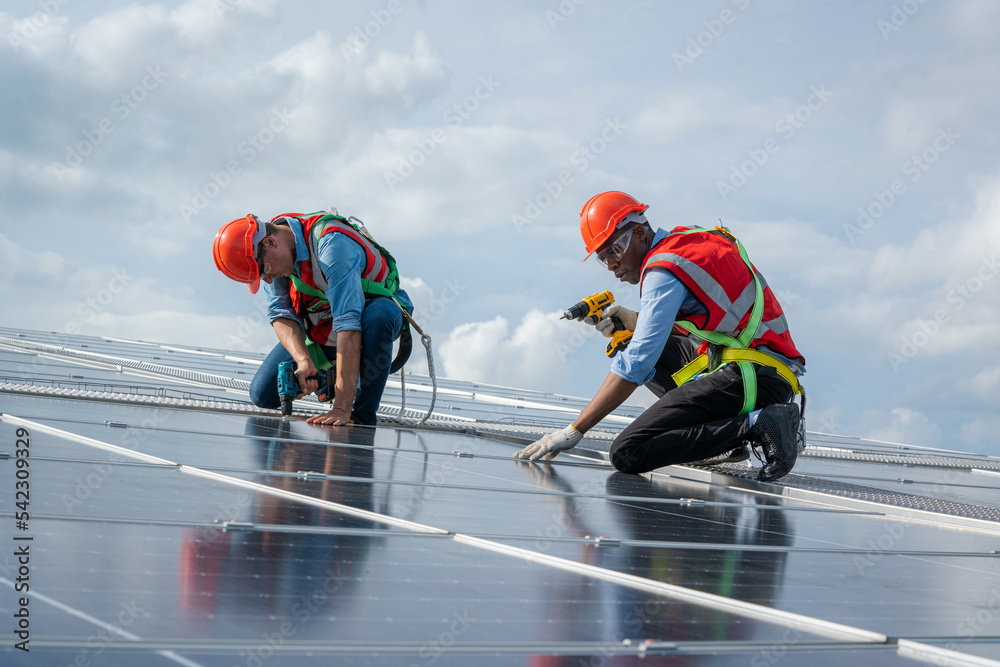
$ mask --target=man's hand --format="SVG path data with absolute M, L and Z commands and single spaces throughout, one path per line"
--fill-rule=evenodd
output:
M 335 426 L 349 424 L 351 415 L 349 411 L 336 408 L 332 408 L 331 410 L 321 415 L 314 416 L 306 420 L 308 424 L 330 425 Z
M 514 454 L 515 458 L 536 461 L 543 456 L 545 460 L 552 460 L 559 452 L 571 449 L 579 443 L 584 436 L 571 425 L 559 431 L 547 435 Z
M 295 374 L 302 392 L 295 398 L 300 398 L 316 391 L 320 385 L 316 377 L 318 372 L 310 357 L 307 356 L 302 359 L 296 361 L 296 367 Z
M 595 328 L 603 335 L 610 338 L 614 333 L 614 324 L 612 320 L 612 316 L 617 316 L 628 331 L 634 332 L 636 325 L 638 312 L 623 307 L 618 304 L 613 304 L 604 310 L 600 321 L 595 324 Z

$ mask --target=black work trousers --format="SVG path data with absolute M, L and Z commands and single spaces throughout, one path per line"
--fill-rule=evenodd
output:
M 628 473 L 643 473 L 663 466 L 702 460 L 731 450 L 744 444 L 749 430 L 748 415 L 739 415 L 745 398 L 741 374 L 735 363 L 678 387 L 670 376 L 697 356 L 698 342 L 687 336 L 671 334 L 656 365 L 654 378 L 645 385 L 660 399 L 619 434 L 610 448 L 610 460 L 617 470 Z M 792 397 L 791 387 L 770 367 L 754 365 L 757 375 L 757 397 L 755 409 L 790 401 Z

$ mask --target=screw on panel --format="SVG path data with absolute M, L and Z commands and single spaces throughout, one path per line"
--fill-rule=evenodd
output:
M 638 646 L 638 654 L 640 658 L 646 655 L 659 655 L 677 653 L 677 643 L 650 640 L 646 640 Z
M 462 458 L 473 458 L 474 454 L 464 451 L 455 450 L 451 453 L 455 456 Z
M 246 531 L 254 529 L 254 525 L 252 522 L 236 521 L 224 521 L 221 525 L 223 532 L 232 531 Z M 217 519 L 214 523 L 218 523 Z
M 104 422 L 107 426 L 111 427 L 120 428 L 127 428 L 127 423 L 122 422 L 115 420 L 105 420 Z

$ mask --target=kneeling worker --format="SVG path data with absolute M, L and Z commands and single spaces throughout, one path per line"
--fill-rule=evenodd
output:
M 641 306 L 638 313 L 612 303 L 595 326 L 608 337 L 612 335 L 612 315 L 634 334 L 627 348 L 618 353 L 602 386 L 572 425 L 546 436 L 516 453 L 514 457 L 531 460 L 548 459 L 575 446 L 586 432 L 627 399 L 643 383 L 660 399 L 620 433 L 611 446 L 610 459 L 617 471 L 640 473 L 673 464 L 697 462 L 708 464 L 748 459 L 748 444 L 762 449 L 764 463 L 757 477 L 769 482 L 790 472 L 798 453 L 799 408 L 791 400 L 795 393 L 804 393 L 796 378 L 804 372 L 805 361 L 793 343 L 781 307 L 761 275 L 753 268 L 742 245 L 727 230 L 677 227 L 669 233 L 659 229 L 654 232 L 644 214 L 648 207 L 625 193 L 611 191 L 592 196 L 581 212 L 581 231 L 588 253 L 597 252 L 598 261 L 621 281 L 640 285 Z
M 277 384 L 278 364 L 292 359 L 296 365 L 295 375 L 304 395 L 318 390 L 317 371 L 330 367 L 335 359 L 336 377 L 332 410 L 309 419 L 309 423 L 336 425 L 352 423 L 375 425 L 377 409 L 392 365 L 398 367 L 409 352 L 409 333 L 406 329 L 398 359 L 392 363 L 392 343 L 404 330 L 403 308 L 412 313 L 413 306 L 407 294 L 400 287 L 394 258 L 371 238 L 359 220 L 343 218 L 333 209 L 329 212 L 283 214 L 266 223 L 251 214 L 223 225 L 214 240 L 213 253 L 217 268 L 229 278 L 249 285 L 250 293 L 257 293 L 261 279 L 267 284 L 268 315 L 279 342 L 262 363 L 251 383 L 250 398 L 259 407 L 276 408 L 280 405 Z

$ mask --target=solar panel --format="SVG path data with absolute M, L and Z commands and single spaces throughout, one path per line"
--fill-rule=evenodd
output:
M 616 474 L 603 456 L 612 433 L 640 408 L 624 406 L 580 452 L 544 465 L 513 461 L 512 452 L 583 403 L 577 398 L 443 380 L 446 397 L 423 426 L 388 389 L 379 427 L 313 427 L 300 417 L 313 408 L 300 400 L 300 416 L 289 418 L 250 407 L 238 381 L 253 361 L 224 351 L 0 329 L 0 521 L 7 546 L 0 562 L 0 598 L 10 630 L 1 627 L 3 665 L 361 665 L 508 665 L 687 664 L 996 664 L 1000 642 L 997 497 L 991 486 L 997 458 L 912 449 L 836 436 L 815 436 L 794 473 L 779 483 L 756 483 L 745 466 L 669 467 L 644 476 Z M 30 653 L 17 649 L 18 565 L 12 545 L 30 550 Z M 18 529 L 15 490 L 18 433 L 30 439 L 30 516 L 26 530 Z M 427 378 L 405 378 L 413 415 L 429 405 Z

